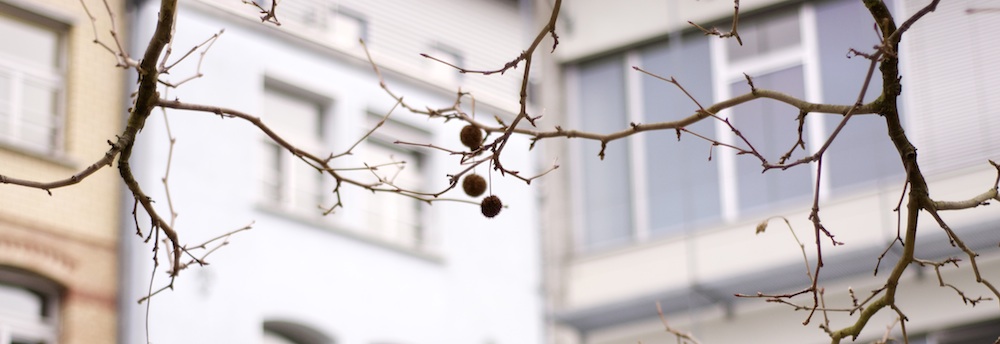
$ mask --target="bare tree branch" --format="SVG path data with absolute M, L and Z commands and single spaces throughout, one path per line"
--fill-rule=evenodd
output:
M 707 29 L 691 21 L 687 23 L 702 31 L 705 35 L 716 36 L 720 38 L 728 38 L 732 37 L 736 39 L 739 45 L 743 44 L 742 40 L 738 33 L 739 19 L 739 0 L 734 0 L 734 12 L 732 18 L 732 25 L 729 32 L 724 33 L 715 28 Z

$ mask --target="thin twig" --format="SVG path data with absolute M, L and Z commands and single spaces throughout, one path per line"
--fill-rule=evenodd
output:
M 659 301 L 657 301 L 656 304 L 657 311 L 662 324 L 663 324 L 665 331 L 672 334 L 678 338 L 678 340 L 685 340 L 691 343 L 696 344 L 701 343 L 690 333 L 681 331 L 670 326 L 667 321 L 663 312 L 661 305 Z

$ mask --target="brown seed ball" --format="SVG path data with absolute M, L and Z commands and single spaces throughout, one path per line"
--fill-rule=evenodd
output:
M 481 210 L 483 215 L 489 218 L 492 218 L 498 215 L 501 210 L 502 206 L 502 202 L 498 197 L 494 195 L 490 195 L 482 200 L 481 205 Z
M 483 135 L 481 130 L 472 125 L 467 125 L 462 128 L 460 134 L 460 138 L 463 145 L 474 151 L 480 148 L 483 139 Z
M 485 179 L 481 176 L 477 174 L 468 174 L 463 180 L 462 187 L 466 194 L 472 197 L 477 197 L 481 195 L 486 191 L 487 187 L 487 183 Z

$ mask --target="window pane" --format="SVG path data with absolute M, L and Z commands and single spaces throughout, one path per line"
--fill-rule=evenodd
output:
M 590 248 L 627 242 L 631 237 L 632 232 L 629 151 L 626 139 L 610 143 L 605 150 L 605 157 L 603 161 L 598 159 L 597 155 L 601 148 L 598 142 L 587 140 L 581 143 L 583 188 L 581 192 L 584 200 L 583 225 L 585 233 L 585 247 Z M 581 130 L 604 133 L 627 127 L 624 78 L 625 66 L 620 56 L 583 64 L 579 67 L 578 104 L 581 126 Z
M 847 59 L 846 54 L 849 48 L 865 49 L 878 43 L 878 38 L 871 33 L 871 25 L 844 25 L 840 18 L 857 17 L 868 12 L 861 2 L 834 1 L 820 3 L 817 7 L 817 18 L 819 41 L 824 43 L 819 46 L 820 67 L 824 102 L 849 105 L 856 101 L 869 65 L 867 60 L 860 58 Z M 860 187 L 871 186 L 872 182 L 888 177 L 901 176 L 903 169 L 895 149 L 888 137 L 884 119 L 877 116 L 854 116 L 826 153 L 824 164 L 829 174 L 823 177 L 829 182 L 834 195 L 848 186 Z M 827 134 L 831 134 L 843 117 L 834 115 L 823 115 Z M 869 87 L 865 101 L 873 100 L 881 89 L 881 80 L 876 76 Z M 902 179 L 892 180 L 898 184 Z M 858 161 L 866 162 L 859 166 Z
M 897 152 L 887 134 L 887 129 L 884 119 L 879 116 L 853 116 L 827 151 L 824 162 L 830 177 L 824 176 L 829 182 L 834 194 L 851 186 L 860 187 L 873 185 L 867 184 L 887 179 L 894 183 L 902 183 L 904 170 Z M 838 116 L 831 116 L 826 119 L 827 134 L 831 134 L 842 118 Z M 894 179 L 890 177 L 899 177 Z
M 47 87 L 30 83 L 26 83 L 23 88 L 22 99 L 22 125 L 20 139 L 31 147 L 46 150 L 52 149 L 55 145 L 56 127 L 56 111 L 57 91 Z
M 378 192 L 370 196 L 368 203 L 368 231 L 373 235 L 406 246 L 417 246 L 421 239 L 420 212 L 421 202 L 411 198 L 392 193 Z M 378 164 L 405 161 L 406 164 L 381 166 L 375 171 L 379 177 L 389 181 L 398 187 L 410 190 L 419 190 L 423 180 L 421 172 L 421 157 L 419 153 L 399 148 L 391 144 L 374 141 L 370 141 L 365 154 L 367 164 Z
M 265 180 L 263 189 L 265 199 L 275 199 L 298 210 L 313 211 L 323 202 L 323 175 L 288 152 L 273 145 L 266 145 L 262 163 L 269 164 L 262 167 L 265 178 L 271 177 L 267 174 L 275 174 L 272 182 Z M 280 135 L 284 136 L 294 145 L 305 150 L 320 150 L 323 145 L 322 126 L 323 104 L 308 97 L 300 96 L 283 90 L 267 88 L 265 92 L 264 103 L 264 122 Z M 275 158 L 275 148 L 280 155 Z
M 330 12 L 328 20 L 328 26 L 329 36 L 333 43 L 340 45 L 349 46 L 357 45 L 360 39 L 365 39 L 367 42 L 367 25 L 362 16 L 346 9 L 340 8 L 339 10 Z
M 679 142 L 673 132 L 664 131 L 645 135 L 649 213 L 650 230 L 652 234 L 675 233 L 685 228 L 691 228 L 700 222 L 719 218 L 720 207 L 717 165 L 708 159 L 711 143 L 691 135 L 683 135 Z M 706 80 L 711 71 L 708 40 L 702 39 L 678 42 L 673 46 L 662 44 L 641 50 L 643 68 L 658 75 L 666 77 L 674 76 L 702 105 L 712 103 L 712 84 Z M 692 115 L 700 108 L 674 85 L 651 77 L 642 77 L 644 122 L 649 123 L 676 120 Z M 714 120 L 704 120 L 686 128 L 707 138 L 714 138 Z
M 740 20 L 739 33 L 743 44 L 742 47 L 736 39 L 727 39 L 727 52 L 729 60 L 733 61 L 774 51 L 799 44 L 801 40 L 799 24 L 798 11 L 790 10 L 771 16 L 754 18 L 753 20 Z
M 798 110 L 779 102 L 767 99 L 759 99 L 733 108 L 732 123 L 760 153 L 773 163 L 777 162 L 778 158 L 791 149 L 798 139 L 797 119 Z M 810 195 L 812 190 L 811 169 L 805 164 L 784 171 L 772 170 L 762 174 L 762 168 L 759 160 L 751 156 L 744 155 L 736 157 L 739 209 L 742 211 Z M 769 74 L 753 77 L 755 87 L 781 90 L 794 97 L 803 98 L 804 85 L 802 67 L 798 66 Z M 751 91 L 745 81 L 731 84 L 732 95 L 744 94 Z M 792 160 L 805 156 L 809 153 L 799 148 L 792 156 Z M 741 140 L 735 139 L 739 146 L 745 147 Z
M 4 15 L 0 15 L 0 36 L 0 57 L 13 57 L 22 62 L 41 64 L 54 67 L 58 65 L 58 34 L 53 30 L 21 21 Z
M 830 1 L 817 3 L 816 10 L 817 32 L 819 44 L 818 64 L 820 68 L 824 102 L 839 104 L 852 104 L 856 101 L 869 66 L 870 61 L 862 57 L 848 58 L 848 51 L 852 48 L 862 51 L 869 51 L 879 42 L 879 38 L 873 31 L 872 26 L 874 22 L 863 3 L 851 1 Z M 877 69 L 868 90 L 865 101 L 875 100 L 881 90 L 881 80 Z M 844 25 L 843 18 L 858 18 L 859 22 L 854 25 Z
M 12 316 L 21 319 L 25 319 L 33 321 L 40 321 L 44 313 L 44 301 L 43 297 L 24 288 L 9 285 L 0 283 L 0 305 L 4 305 L 0 309 L 0 315 Z

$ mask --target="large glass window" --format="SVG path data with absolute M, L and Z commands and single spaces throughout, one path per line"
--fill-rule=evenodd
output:
M 673 133 L 658 132 L 610 142 L 604 150 L 605 156 L 602 161 L 596 154 L 602 149 L 599 142 L 582 140 L 579 144 L 581 208 L 582 245 L 586 250 L 623 244 L 636 239 L 679 232 L 718 220 L 720 214 L 717 164 L 709 160 L 710 143 L 693 135 L 683 134 L 679 142 Z M 570 110 L 577 114 L 580 129 L 591 132 L 608 133 L 626 128 L 631 123 L 649 123 L 676 120 L 692 115 L 698 110 L 698 105 L 674 85 L 633 71 L 631 67 L 637 65 L 652 73 L 666 77 L 674 76 L 699 103 L 712 102 L 711 65 L 706 57 L 709 53 L 708 41 L 700 39 L 684 40 L 675 36 L 675 41 L 655 44 L 639 49 L 579 64 L 570 70 L 571 89 L 576 98 Z M 714 125 L 710 120 L 694 124 L 686 129 L 708 138 L 714 137 Z
M 725 56 L 715 67 L 725 84 L 718 86 L 717 93 L 723 98 L 729 98 L 752 92 L 746 77 L 750 77 L 755 88 L 775 90 L 806 101 L 821 101 L 822 96 L 816 82 L 820 77 L 809 65 L 813 63 L 815 53 L 810 45 L 813 13 L 811 7 L 792 7 L 741 20 L 740 33 L 743 39 L 742 47 L 734 39 L 715 44 L 715 53 Z M 745 140 L 770 163 L 779 163 L 782 157 L 791 152 L 786 162 L 793 161 L 813 153 L 818 139 L 822 140 L 812 126 L 821 125 L 823 121 L 807 120 L 799 131 L 798 109 L 772 99 L 757 99 L 731 108 L 722 112 L 743 137 L 736 135 L 725 123 L 716 123 L 718 132 L 726 132 L 725 141 L 746 149 L 750 149 Z M 786 170 L 764 170 L 760 160 L 750 155 L 738 155 L 728 149 L 723 157 L 731 162 L 725 165 L 732 169 L 726 172 L 730 187 L 726 192 L 727 202 L 725 211 L 729 219 L 736 219 L 807 200 L 814 190 L 815 170 L 812 165 L 799 165 Z
M 710 143 L 693 135 L 682 134 L 680 141 L 670 132 L 647 134 L 642 137 L 645 147 L 646 184 L 648 204 L 649 231 L 651 235 L 675 233 L 716 220 L 720 215 L 718 164 L 708 159 Z M 639 51 L 643 68 L 655 74 L 666 77 L 671 76 L 678 80 L 693 97 L 703 104 L 711 103 L 712 97 L 711 69 L 708 41 L 703 39 L 687 39 L 682 41 L 652 45 Z M 641 74 L 643 122 L 648 123 L 676 120 L 694 114 L 699 107 L 676 86 Z M 714 120 L 704 120 L 685 128 L 707 138 L 715 138 Z
M 57 153 L 61 148 L 62 103 L 64 78 L 62 68 L 62 55 L 61 32 L 49 26 L 27 21 L 0 13 L 0 42 L 0 141 L 33 151 L 48 154 Z
M 575 64 L 567 69 L 568 108 L 577 120 L 576 126 L 584 131 L 607 133 L 627 128 L 629 123 L 653 123 L 680 119 L 694 114 L 699 107 L 675 85 L 631 71 L 634 64 L 665 78 L 674 77 L 702 106 L 750 92 L 744 73 L 751 76 L 756 88 L 776 90 L 807 101 L 840 104 L 853 104 L 869 63 L 862 58 L 847 59 L 847 49 L 872 47 L 874 36 L 862 25 L 845 29 L 837 19 L 851 16 L 852 11 L 864 11 L 863 5 L 843 0 L 778 8 L 759 15 L 741 18 L 740 31 L 744 44 L 700 35 L 673 34 L 665 41 Z M 816 164 L 764 172 L 759 159 L 719 147 L 712 148 L 709 142 L 684 132 L 679 142 L 673 132 L 648 133 L 608 143 L 603 162 L 596 157 L 601 143 L 581 139 L 576 145 L 578 159 L 580 250 L 592 250 L 697 229 L 723 220 L 735 221 L 780 207 L 794 206 L 808 201 L 816 185 Z M 881 117 L 869 115 L 854 117 L 825 155 L 819 190 L 825 198 L 859 190 L 872 190 L 869 185 L 899 176 L 901 170 Z M 759 152 L 774 164 L 799 141 L 798 110 L 775 100 L 757 99 L 721 112 Z M 802 129 L 803 146 L 796 149 L 789 162 L 814 153 L 843 118 L 835 114 L 811 114 Z M 685 128 L 706 138 L 745 147 L 724 123 L 709 118 Z M 877 82 L 870 87 L 869 102 L 879 90 Z M 860 168 L 856 161 L 868 161 Z

